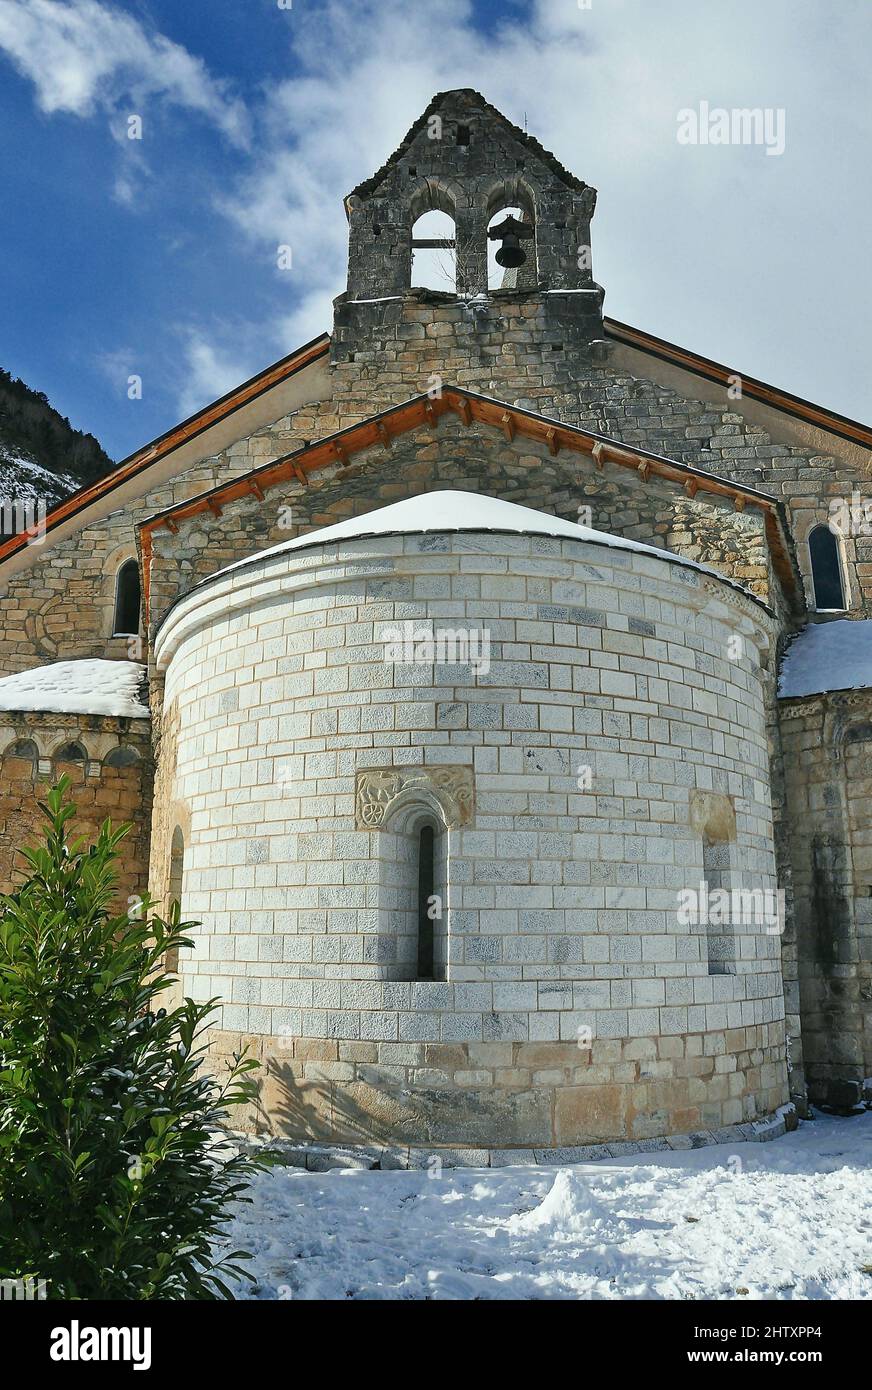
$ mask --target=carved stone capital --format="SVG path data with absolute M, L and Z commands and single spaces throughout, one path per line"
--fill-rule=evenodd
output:
M 472 768 L 467 765 L 441 765 L 424 768 L 418 766 L 359 770 L 356 774 L 355 797 L 355 824 L 357 829 L 378 829 L 402 804 L 431 801 L 436 804 L 446 825 L 451 828 L 469 825 L 472 821 L 474 809 L 474 781 Z

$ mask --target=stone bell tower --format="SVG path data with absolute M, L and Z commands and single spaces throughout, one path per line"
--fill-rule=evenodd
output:
M 399 324 L 404 300 L 473 302 L 515 296 L 538 300 L 545 324 L 583 353 L 602 336 L 602 289 L 594 282 L 591 261 L 590 228 L 597 192 L 566 170 L 554 156 L 471 89 L 438 93 L 384 166 L 347 196 L 349 252 L 347 291 L 337 299 L 333 356 L 338 361 L 380 339 L 391 323 Z M 414 248 L 438 246 L 452 249 L 457 272 L 452 294 L 416 289 L 411 281 Z M 440 242 L 414 240 L 413 227 L 419 217 L 436 210 L 453 219 L 454 237 Z M 496 260 L 509 269 L 499 289 L 488 290 L 488 240 L 501 247 Z M 500 218 L 496 226 L 489 226 L 496 213 L 508 208 L 520 209 L 521 217 Z

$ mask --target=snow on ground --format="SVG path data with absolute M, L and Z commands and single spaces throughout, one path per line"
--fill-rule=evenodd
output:
M 237 1205 L 229 1233 L 230 1247 L 250 1250 L 257 1284 L 239 1289 L 242 1298 L 293 1299 L 872 1299 L 872 1111 L 845 1120 L 820 1117 L 778 1140 L 644 1155 L 572 1166 L 445 1169 L 436 1178 L 423 1171 L 335 1170 L 318 1174 L 282 1167 L 259 1175 L 253 1185 L 253 1206 Z
M 778 692 L 781 698 L 799 697 L 830 690 L 863 688 L 872 686 L 872 619 L 839 619 L 823 623 L 808 624 L 788 645 L 783 659 Z
M 145 678 L 145 667 L 142 663 L 126 660 L 86 659 L 52 663 L 8 676 L 0 678 L 0 710 L 17 711 L 42 711 L 107 715 L 134 718 L 149 718 L 149 710 L 140 697 Z

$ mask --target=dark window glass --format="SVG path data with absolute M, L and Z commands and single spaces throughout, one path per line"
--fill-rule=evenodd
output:
M 418 979 L 431 981 L 434 977 L 434 938 L 433 921 L 429 914 L 430 908 L 430 900 L 434 895 L 434 829 L 424 825 L 419 835 L 418 883 Z
M 116 584 L 116 594 L 114 628 L 114 635 L 138 635 L 140 623 L 140 581 L 138 565 L 136 560 L 131 559 L 122 566 L 118 573 Z
M 837 539 L 828 525 L 821 525 L 814 528 L 809 536 L 809 547 L 811 560 L 815 605 L 818 610 L 844 609 L 844 598 L 839 560 Z

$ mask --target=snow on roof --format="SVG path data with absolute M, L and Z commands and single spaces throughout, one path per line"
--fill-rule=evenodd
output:
M 841 619 L 807 625 L 790 643 L 783 658 L 778 689 L 781 698 L 799 697 L 827 691 L 872 687 L 872 619 L 860 620 Z
M 145 684 L 145 668 L 141 663 L 124 660 L 93 659 L 58 662 L 0 678 L 0 710 L 104 715 L 132 718 L 149 718 L 149 708 L 141 702 L 140 694 Z
M 459 490 L 441 490 L 421 494 L 297 537 L 256 553 L 217 572 L 221 575 L 273 555 L 337 541 L 384 535 L 411 534 L 435 532 L 493 532 L 568 538 L 634 551 L 677 562 L 707 573 L 718 573 L 709 567 L 686 560 L 670 551 L 571 522 L 556 516 L 493 497 Z

